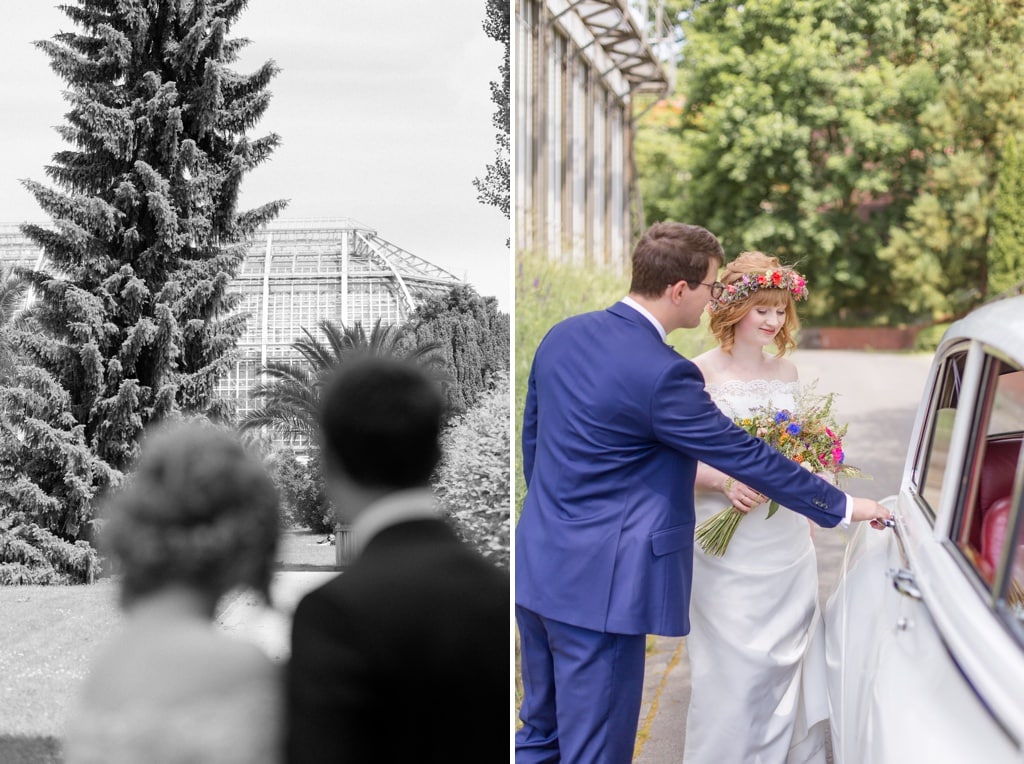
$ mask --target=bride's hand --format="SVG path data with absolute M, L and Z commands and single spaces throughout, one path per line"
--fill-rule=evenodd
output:
M 748 486 L 735 480 L 731 477 L 727 477 L 723 484 L 722 491 L 736 509 L 746 513 L 758 506 L 766 501 L 766 497 Z

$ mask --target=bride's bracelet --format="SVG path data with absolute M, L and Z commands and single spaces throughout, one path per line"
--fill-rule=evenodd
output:
M 731 489 L 735 482 L 734 478 L 727 476 L 724 484 L 723 493 L 728 496 L 728 493 Z

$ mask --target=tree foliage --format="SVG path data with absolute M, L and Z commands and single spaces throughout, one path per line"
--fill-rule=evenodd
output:
M 1024 4 L 1016 0 L 962 0 L 945 4 L 944 27 L 925 49 L 924 58 L 939 87 L 918 119 L 926 171 L 902 228 L 894 229 L 891 242 L 880 254 L 890 267 L 897 298 L 915 313 L 938 317 L 962 314 L 988 297 L 990 285 L 990 256 L 998 260 L 1006 253 L 990 252 L 1002 145 L 1008 136 L 1024 134 L 1024 61 L 1019 54 L 1024 41 Z M 996 271 L 1006 266 L 1000 261 Z
M 756 0 L 743 3 L 700 3 L 684 25 L 687 42 L 681 67 L 680 90 L 686 96 L 678 137 L 687 148 L 678 157 L 680 177 L 681 199 L 674 211 L 680 218 L 703 224 L 720 236 L 730 257 L 745 249 L 763 249 L 805 269 L 815 287 L 809 307 L 811 314 L 868 318 L 891 299 L 886 265 L 877 257 L 891 226 L 901 220 L 922 181 L 925 169 L 916 118 L 938 87 L 915 51 L 939 30 L 943 18 L 931 3 L 810 0 Z M 656 215 L 667 211 L 648 203 Z
M 298 439 L 306 445 L 304 464 L 293 456 L 282 456 L 272 461 L 272 474 L 289 510 L 291 519 L 319 532 L 325 532 L 334 524 L 326 495 L 316 428 L 321 392 L 330 375 L 349 360 L 365 355 L 401 357 L 420 363 L 441 382 L 449 380 L 436 342 L 418 342 L 408 325 L 385 325 L 379 319 L 368 335 L 359 321 L 349 327 L 324 319 L 318 325 L 322 339 L 303 327 L 304 337 L 291 344 L 301 357 L 295 362 L 272 362 L 262 370 L 268 379 L 254 386 L 250 394 L 260 405 L 242 418 L 238 428 L 251 436 L 260 430 L 274 432 L 288 439 Z
M 1001 157 L 996 192 L 992 244 L 989 250 L 988 294 L 1020 293 L 1024 288 L 1024 154 L 1014 135 L 1010 134 L 1005 141 Z
M 439 380 L 447 380 L 447 373 L 441 368 L 442 360 L 438 355 L 439 345 L 435 342 L 416 342 L 408 325 L 385 325 L 379 318 L 368 335 L 359 321 L 348 327 L 326 319 L 317 324 L 323 339 L 303 327 L 304 336 L 291 344 L 300 357 L 297 361 L 271 362 L 261 370 L 267 379 L 252 388 L 251 395 L 260 405 L 242 418 L 239 427 L 244 432 L 266 427 L 287 438 L 300 437 L 311 443 L 315 441 L 317 411 L 323 386 L 335 370 L 352 358 L 367 355 L 400 357 L 416 361 L 432 371 Z
M 333 515 L 326 494 L 320 459 L 310 459 L 303 463 L 290 448 L 276 449 L 268 463 L 270 474 L 280 493 L 284 520 L 287 524 L 304 526 L 316 533 L 331 533 L 334 527 Z
M 37 44 L 66 84 L 70 109 L 58 131 L 70 147 L 55 154 L 46 171 L 56 188 L 28 180 L 25 185 L 52 220 L 52 226 L 25 225 L 24 234 L 45 251 L 47 267 L 28 275 L 39 297 L 34 316 L 42 331 L 30 338 L 27 348 L 70 394 L 70 408 L 92 450 L 115 468 L 123 469 L 133 460 L 142 427 L 177 410 L 218 412 L 212 386 L 228 362 L 245 320 L 227 289 L 244 256 L 246 236 L 276 215 L 285 203 L 276 201 L 248 211 L 237 210 L 239 187 L 246 173 L 268 159 L 280 139 L 274 134 L 252 140 L 248 135 L 269 105 L 268 85 L 278 69 L 270 60 L 248 75 L 231 69 L 248 40 L 230 38 L 230 30 L 246 3 L 235 0 L 170 0 L 166 2 L 78 0 L 61 8 L 80 31 L 62 32 Z
M 509 385 L 507 375 L 444 433 L 443 442 L 443 460 L 434 483 L 434 487 L 443 511 L 452 519 L 463 538 L 486 557 L 502 567 L 509 567 L 510 489 L 509 418 Z
M 31 319 L 25 316 L 24 306 L 27 284 L 15 274 L 0 269 L 0 584 L 45 584 L 90 581 L 99 567 L 99 557 L 86 540 L 91 536 L 92 502 L 97 493 L 116 482 L 120 476 L 92 453 L 84 437 L 84 429 L 70 412 L 70 397 L 45 370 L 25 362 L 20 346 L 33 329 Z
M 510 217 L 510 3 L 499 0 L 486 0 L 486 16 L 483 27 L 487 35 L 504 46 L 503 61 L 499 69 L 499 79 L 491 82 L 492 100 L 496 107 L 492 122 L 496 130 L 496 152 L 495 161 L 487 166 L 485 177 L 473 180 L 478 192 L 478 200 L 485 204 L 494 206 L 501 210 L 506 219 Z
M 482 297 L 469 285 L 458 285 L 445 294 L 424 299 L 409 320 L 412 333 L 418 343 L 436 345 L 452 378 L 446 389 L 451 412 L 463 412 L 475 404 L 480 396 L 494 387 L 497 379 L 510 372 L 510 323 L 508 314 L 499 311 L 496 298 Z

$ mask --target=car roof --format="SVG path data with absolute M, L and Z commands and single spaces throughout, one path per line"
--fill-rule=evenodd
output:
M 953 341 L 961 339 L 971 339 L 978 340 L 999 350 L 1020 364 L 1024 364 L 1024 295 L 997 300 L 981 307 L 951 325 L 944 336 L 941 344 L 944 346 Z

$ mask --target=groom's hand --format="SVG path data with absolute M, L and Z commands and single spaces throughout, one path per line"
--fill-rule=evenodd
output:
M 892 512 L 875 501 L 870 499 L 858 497 L 852 497 L 853 505 L 851 521 L 855 522 L 860 521 L 868 521 L 874 529 L 882 530 L 887 526 L 887 522 L 892 520 Z

